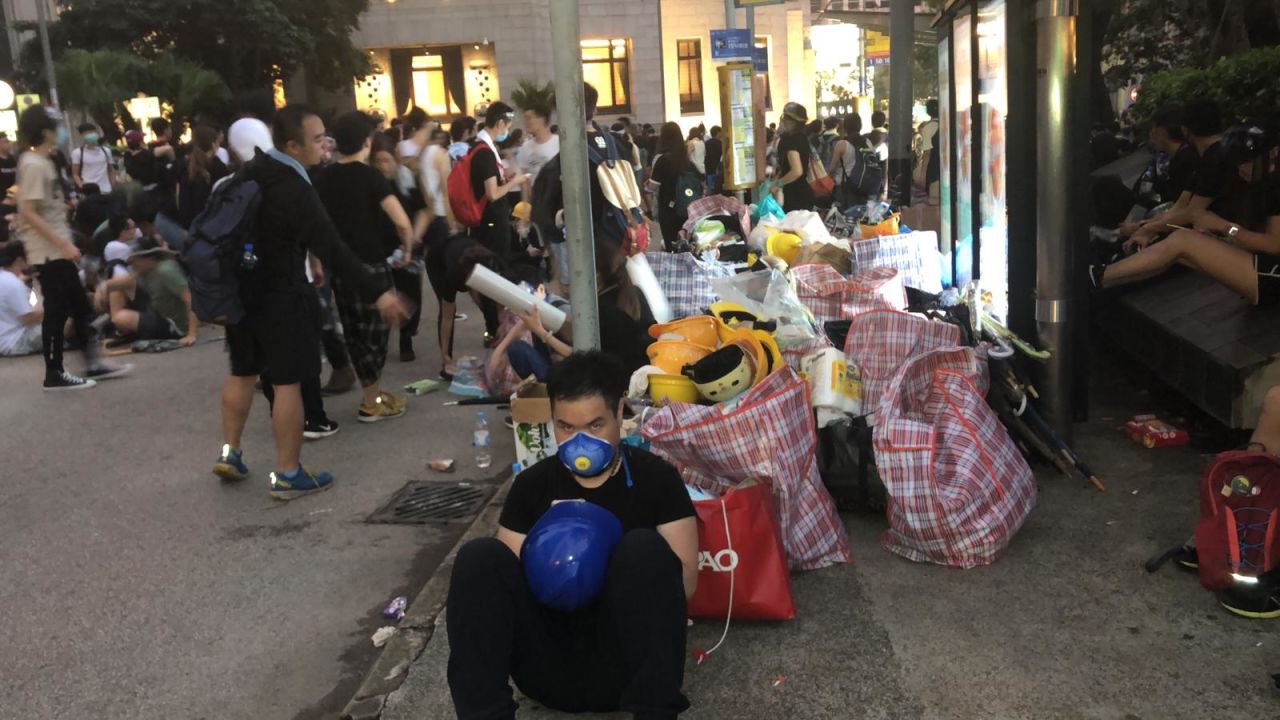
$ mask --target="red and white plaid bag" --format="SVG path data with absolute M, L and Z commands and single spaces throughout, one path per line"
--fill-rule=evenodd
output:
M 666 407 L 645 424 L 642 431 L 655 453 L 680 468 L 685 481 L 719 495 L 751 478 L 768 479 L 778 504 L 779 524 L 791 570 L 809 570 L 851 561 L 845 529 L 819 474 L 816 461 L 816 431 L 806 383 L 788 368 L 774 373 L 744 395 L 732 411 L 725 413 L 721 407 L 674 403 Z
M 984 397 L 988 381 L 985 361 L 971 348 L 952 348 L 928 352 L 906 361 L 885 392 L 873 436 L 877 467 L 889 495 L 888 514 L 890 529 L 881 537 L 884 548 L 909 559 L 968 568 L 990 563 L 999 558 L 1036 503 L 1036 487 L 1031 470 Z
M 861 313 L 876 309 L 905 309 L 907 305 L 906 295 L 898 271 L 891 267 L 874 268 L 848 279 L 829 265 L 812 264 L 798 266 L 791 269 L 798 298 L 810 309 L 818 323 L 850 319 Z
M 895 310 L 872 310 L 853 317 L 843 351 L 860 367 L 864 407 L 868 412 L 879 409 L 882 396 L 890 381 L 908 359 L 938 348 L 954 347 L 960 344 L 960 329 L 954 325 Z

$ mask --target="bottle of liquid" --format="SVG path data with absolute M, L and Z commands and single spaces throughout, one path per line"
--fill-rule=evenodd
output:
M 490 448 L 491 442 L 485 411 L 477 411 L 473 437 L 473 445 L 475 449 L 476 466 L 482 470 L 490 467 L 492 460 Z

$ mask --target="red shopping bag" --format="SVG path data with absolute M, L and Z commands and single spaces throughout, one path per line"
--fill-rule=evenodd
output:
M 772 492 L 767 484 L 759 483 L 732 490 L 719 499 L 694 501 L 699 533 L 698 586 L 688 605 L 689 617 L 704 619 L 787 620 L 795 616 L 787 565 L 777 521 Z

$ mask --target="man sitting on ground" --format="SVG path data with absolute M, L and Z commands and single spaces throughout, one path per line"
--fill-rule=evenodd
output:
M 198 323 L 191 306 L 191 296 L 186 276 L 168 251 L 154 237 L 144 236 L 134 241 L 128 257 L 131 273 L 106 280 L 98 291 L 107 294 L 111 322 L 119 332 L 144 340 L 177 340 L 180 346 L 186 347 L 194 344 L 198 337 Z
M 29 269 L 24 248 L 21 242 L 13 241 L 0 245 L 0 356 L 17 356 L 38 353 L 41 349 L 41 325 L 44 315 L 42 304 L 32 302 L 32 290 L 27 286 L 25 278 Z
M 583 443 L 602 446 L 608 459 L 584 470 L 572 469 L 558 456 L 542 460 L 517 477 L 505 502 L 496 538 L 475 539 L 462 547 L 454 565 L 447 604 L 449 643 L 448 681 L 458 718 L 513 718 L 517 707 L 508 682 L 511 678 L 523 693 L 547 706 L 571 712 L 627 711 L 639 718 L 673 718 L 690 706 L 681 691 L 685 659 L 686 605 L 696 586 L 698 539 L 693 506 L 676 468 L 646 451 L 620 445 L 622 411 L 628 376 L 620 362 L 597 351 L 572 354 L 552 369 L 549 388 L 556 438 L 562 449 Z M 610 510 L 620 520 L 625 533 L 612 555 L 602 594 L 596 602 L 571 613 L 555 612 L 537 604 L 518 558 L 527 533 L 554 502 L 581 498 Z

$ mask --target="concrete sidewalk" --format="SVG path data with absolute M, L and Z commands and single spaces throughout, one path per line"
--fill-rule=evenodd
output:
M 685 690 L 693 704 L 689 718 L 977 718 L 1220 719 L 1277 717 L 1280 699 L 1269 674 L 1280 670 L 1280 642 L 1271 623 L 1241 619 L 1224 612 L 1193 576 L 1169 565 L 1156 574 L 1146 574 L 1141 563 L 1154 552 L 1186 538 L 1196 517 L 1196 482 L 1207 458 L 1190 449 L 1146 450 L 1125 440 L 1116 429 L 1123 417 L 1146 409 L 1144 397 L 1116 389 L 1096 393 L 1095 422 L 1077 427 L 1076 446 L 1108 485 L 1106 495 L 1040 467 L 1037 472 L 1041 494 L 1038 506 L 1001 560 L 990 566 L 968 571 L 909 562 L 879 548 L 883 517 L 845 516 L 855 564 L 793 576 L 798 617 L 789 623 L 734 623 L 722 648 L 703 665 L 686 667 Z M 438 631 L 382 714 L 388 720 L 428 720 L 454 717 L 445 680 L 448 645 L 441 617 Z M 713 646 L 723 627 L 715 623 L 699 623 L 690 630 L 688 648 Z M 519 718 L 569 718 L 524 702 Z

